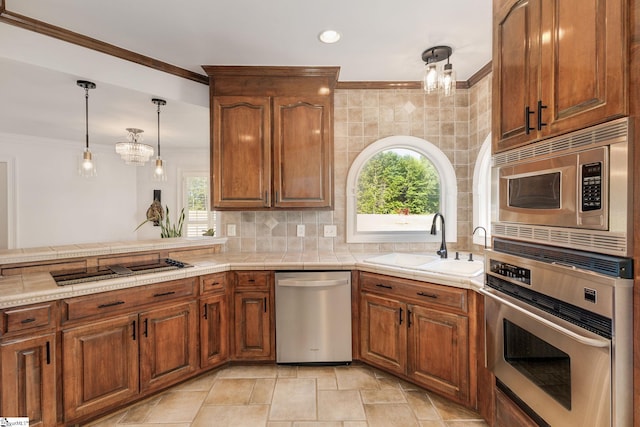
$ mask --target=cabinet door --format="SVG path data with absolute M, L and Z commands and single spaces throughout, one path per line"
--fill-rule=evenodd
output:
M 215 366 L 226 361 L 228 357 L 229 350 L 228 345 L 228 323 L 227 296 L 224 294 L 219 294 L 206 297 L 201 299 L 200 338 L 200 363 L 203 368 Z
M 274 198 L 273 206 L 282 208 L 299 207 L 328 208 L 333 205 L 333 153 L 330 98 L 326 97 L 274 97 L 273 103 Z
M 270 206 L 271 180 L 271 118 L 269 97 L 219 96 L 212 99 L 212 116 L 211 183 L 213 208 L 262 208 Z
M 0 386 L 2 401 L 0 412 L 3 416 L 14 416 L 29 417 L 30 426 L 46 427 L 56 425 L 56 390 L 55 347 L 55 335 L 52 333 L 41 337 L 12 341 L 0 345 L 1 361 L 1 376 L 2 380 Z
M 65 420 L 69 421 L 84 416 L 97 413 L 102 409 L 115 405 L 138 394 L 138 357 L 137 314 L 131 314 L 62 331 L 63 358 L 63 387 Z
M 409 376 L 431 389 L 439 391 L 463 403 L 468 401 L 469 395 L 469 348 L 468 317 L 443 312 L 418 306 L 409 306 L 411 323 L 409 329 Z
M 140 374 L 140 385 L 141 391 L 160 388 L 183 379 L 196 370 L 198 366 L 198 347 L 197 306 L 195 301 L 149 311 L 140 314 Z
M 543 44 L 541 86 L 541 100 L 547 107 L 542 113 L 543 120 L 548 125 L 542 128 L 545 135 L 553 135 L 579 129 L 627 114 L 626 72 L 628 68 L 627 25 L 626 0 L 542 0 L 542 33 L 550 39 Z
M 366 361 L 378 366 L 400 374 L 406 374 L 407 345 L 406 306 L 396 300 L 367 293 L 363 293 L 361 297 L 360 328 L 360 343 L 361 358 Z
M 269 292 L 256 291 L 257 292 L 236 292 L 234 296 L 234 354 L 237 359 L 249 360 L 253 359 L 264 360 L 272 359 L 271 327 L 270 318 L 270 296 Z
M 540 0 L 521 0 L 508 2 L 494 0 L 493 94 L 493 132 L 493 147 L 496 152 L 522 145 L 537 138 L 536 114 L 537 102 L 540 98 L 538 93 L 540 42 L 540 23 L 541 5 Z M 494 7 L 499 3 L 503 3 L 502 7 Z

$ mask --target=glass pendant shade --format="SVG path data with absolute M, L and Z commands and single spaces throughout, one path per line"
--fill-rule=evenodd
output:
M 440 87 L 442 91 L 442 95 L 446 96 L 450 96 L 455 94 L 456 88 L 456 77 L 455 72 L 453 69 L 452 64 L 446 63 L 440 81 Z
M 127 142 L 120 142 L 116 143 L 115 148 L 116 153 L 120 155 L 127 165 L 142 166 L 153 156 L 154 152 L 153 148 L 149 145 L 141 143 L 143 130 L 134 128 L 127 128 L 128 133 L 127 138 Z
M 153 180 L 156 181 L 163 182 L 167 181 L 167 176 L 165 170 L 165 165 L 163 160 L 159 158 L 156 158 L 155 162 L 155 166 L 153 174 Z
M 87 148 L 80 157 L 79 161 L 78 170 L 78 174 L 83 177 L 88 177 L 86 178 L 97 176 L 97 171 L 94 159 L 92 154 Z
M 425 65 L 423 80 L 423 87 L 425 92 L 429 94 L 435 92 L 438 88 L 438 77 L 437 64 L 433 63 L 430 63 Z

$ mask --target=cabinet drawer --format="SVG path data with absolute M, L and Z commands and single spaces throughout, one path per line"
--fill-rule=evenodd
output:
M 418 303 L 441 306 L 452 308 L 463 312 L 467 312 L 467 290 L 443 285 L 439 285 L 405 279 L 396 278 L 363 272 L 360 277 L 360 281 L 362 289 L 368 291 L 403 299 L 409 298 Z
M 44 304 L 35 306 L 23 307 L 10 309 L 3 311 L 3 334 L 15 333 L 36 328 L 51 326 L 54 322 L 54 313 L 52 304 Z
M 135 288 L 119 290 L 64 300 L 63 303 L 66 309 L 66 320 L 74 320 L 88 317 L 120 312 L 134 309 L 138 307 L 146 304 L 171 300 L 177 298 L 195 295 L 195 279 L 187 279 L 167 282 Z
M 267 271 L 239 271 L 235 272 L 236 278 L 236 288 L 241 289 L 269 289 L 271 272 Z
M 226 273 L 217 273 L 215 274 L 206 275 L 200 277 L 200 288 L 201 294 L 211 293 L 224 290 L 226 286 Z

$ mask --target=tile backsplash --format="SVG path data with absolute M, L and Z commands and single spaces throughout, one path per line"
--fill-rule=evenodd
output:
M 409 135 L 424 139 L 439 147 L 448 157 L 455 169 L 458 182 L 458 243 L 449 245 L 451 250 L 470 250 L 472 225 L 472 180 L 476 156 L 480 147 L 489 134 L 491 125 L 491 76 L 489 75 L 470 88 L 457 90 L 455 97 L 428 96 L 420 89 L 379 89 L 336 90 L 334 116 L 334 151 L 335 209 L 331 211 L 264 211 L 220 212 L 222 235 L 228 237 L 225 251 L 231 252 L 260 252 L 349 251 L 354 252 L 421 251 L 436 250 L 438 245 L 431 243 L 410 243 L 350 244 L 345 241 L 346 214 L 345 209 L 346 175 L 353 160 L 370 143 L 391 135 Z M 324 237 L 324 225 L 336 225 L 337 237 Z M 236 225 L 236 236 L 227 236 L 227 227 L 230 223 Z M 304 237 L 297 237 L 297 225 L 304 225 Z

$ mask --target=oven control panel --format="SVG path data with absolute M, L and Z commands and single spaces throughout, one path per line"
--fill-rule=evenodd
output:
M 490 262 L 490 271 L 495 274 L 501 276 L 508 278 L 512 280 L 518 281 L 531 286 L 531 272 L 529 269 L 517 266 L 503 261 L 499 261 L 491 259 Z

